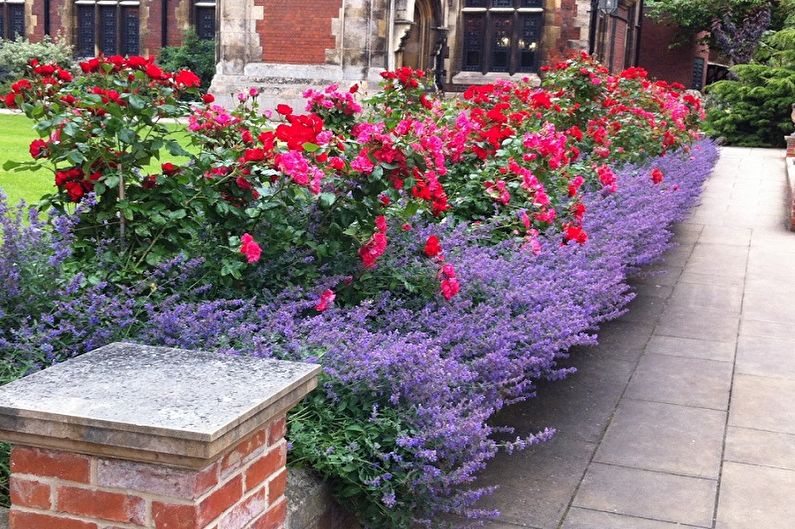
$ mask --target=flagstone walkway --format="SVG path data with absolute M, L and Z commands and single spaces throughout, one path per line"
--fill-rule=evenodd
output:
M 638 294 L 626 316 L 604 327 L 598 347 L 576 353 L 570 362 L 580 370 L 573 378 L 543 387 L 536 400 L 509 409 L 499 418 L 502 423 L 520 425 L 523 434 L 551 424 L 560 431 L 554 441 L 514 456 L 500 456 L 489 466 L 482 484 L 501 486 L 485 507 L 500 509 L 502 518 L 485 526 L 491 529 L 670 529 L 688 527 L 724 529 L 786 529 L 795 527 L 795 234 L 784 229 L 785 168 L 782 151 L 724 148 L 717 169 L 706 185 L 701 206 L 676 230 L 679 246 L 669 254 L 658 275 L 636 281 Z

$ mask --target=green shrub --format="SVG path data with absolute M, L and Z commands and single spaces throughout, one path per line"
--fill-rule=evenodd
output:
M 709 87 L 707 132 L 712 135 L 723 138 L 730 145 L 754 147 L 779 147 L 785 145 L 784 136 L 792 132 L 791 106 L 795 101 L 795 69 L 784 67 L 773 67 L 755 64 L 737 66 L 731 70 L 737 75 L 738 79 L 721 81 Z
M 215 41 L 197 37 L 193 29 L 185 32 L 182 46 L 169 46 L 162 49 L 158 58 L 158 62 L 165 70 L 174 71 L 185 69 L 192 71 L 201 78 L 201 90 L 206 90 L 209 86 L 215 73 Z
M 0 39 L 0 91 L 5 91 L 5 85 L 16 80 L 25 74 L 27 64 L 33 59 L 37 59 L 42 63 L 52 63 L 71 70 L 74 66 L 72 46 L 45 36 L 42 42 L 32 43 L 21 37 L 14 40 L 6 40 Z

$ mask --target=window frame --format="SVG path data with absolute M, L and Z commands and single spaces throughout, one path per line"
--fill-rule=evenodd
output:
M 217 6 L 218 2 L 215 0 L 191 0 L 191 9 L 192 25 L 197 36 L 202 39 L 211 40 L 216 40 L 217 31 L 218 31 L 217 11 L 218 7 Z M 208 9 L 212 7 L 213 13 L 213 36 L 203 36 L 199 30 L 199 11 L 203 9 Z
M 0 0 L 0 15 L 2 18 L 2 22 L 0 25 L 0 38 L 8 40 L 14 40 L 19 36 L 25 38 L 27 35 L 27 19 L 25 0 Z M 12 34 L 11 10 L 11 6 L 22 9 L 22 33 L 17 32 Z
M 461 11 L 462 23 L 461 56 L 460 67 L 462 72 L 478 72 L 485 75 L 491 73 L 512 75 L 517 74 L 530 74 L 539 72 L 541 52 L 541 41 L 543 36 L 544 14 L 543 0 L 507 0 L 512 5 L 508 6 L 501 5 L 495 6 L 494 3 L 505 3 L 506 0 L 465 0 Z M 507 67 L 495 67 L 495 53 L 497 49 L 495 42 L 497 30 L 496 20 L 506 17 L 510 22 L 510 43 L 508 47 Z M 467 65 L 467 52 L 474 48 L 468 47 L 468 37 L 467 32 L 468 20 L 480 20 L 481 29 L 480 66 Z M 529 50 L 533 55 L 531 66 L 522 66 L 522 55 L 524 51 L 519 44 L 522 40 L 525 21 L 535 19 L 535 49 Z
M 73 2 L 74 8 L 74 32 L 75 54 L 79 57 L 92 57 L 101 53 L 106 56 L 113 55 L 139 55 L 141 42 L 140 37 L 141 28 L 140 23 L 140 1 L 136 0 L 76 0 Z M 93 53 L 89 55 L 83 54 L 81 43 L 81 9 L 88 7 L 93 7 Z M 107 8 L 113 8 L 115 29 L 114 34 L 114 49 L 112 53 L 103 50 L 102 39 L 106 36 L 102 29 L 103 19 L 103 14 L 107 12 Z M 127 49 L 129 42 L 126 24 L 127 17 L 125 15 L 132 10 L 136 12 L 137 26 L 137 31 L 135 39 L 135 50 Z

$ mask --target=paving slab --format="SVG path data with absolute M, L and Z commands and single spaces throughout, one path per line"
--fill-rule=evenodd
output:
M 692 308 L 680 307 L 670 307 L 664 311 L 655 329 L 654 334 L 659 335 L 710 340 L 715 341 L 731 341 L 736 339 L 737 331 L 739 324 L 739 316 L 728 313 L 724 311 L 711 309 L 699 309 L 696 316 Z
M 756 466 L 730 462 L 725 462 L 723 470 L 717 514 L 716 529 L 783 529 L 792 527 L 795 516 L 795 471 Z
M 579 508 L 575 507 L 570 510 L 561 529 L 685 529 L 686 526 L 680 524 L 664 522 L 641 518 Z
M 795 434 L 795 381 L 783 379 L 737 374 L 734 379 L 729 420 L 729 426 L 753 428 L 783 433 Z
M 743 287 L 739 285 L 719 285 L 701 284 L 679 283 L 674 289 L 672 295 L 668 301 L 668 306 L 692 310 L 702 308 L 720 310 L 736 314 L 740 314 L 743 298 Z
M 623 400 L 619 406 L 594 458 L 598 462 L 699 477 L 717 479 L 719 474 L 726 416 L 725 412 L 652 402 Z
M 741 323 L 740 332 L 740 336 L 751 336 L 775 338 L 785 339 L 789 339 L 795 336 L 792 325 L 785 323 L 751 319 L 744 316 Z
M 500 454 L 490 464 L 479 485 L 484 486 L 498 485 L 501 493 L 486 498 L 477 505 L 481 508 L 496 509 L 501 512 L 500 522 L 545 529 L 557 529 L 566 511 L 572 496 L 586 469 L 595 448 L 594 444 L 580 441 L 557 438 L 547 443 L 532 448 L 520 456 Z
M 713 515 L 717 481 L 699 478 L 680 476 L 658 472 L 593 463 L 584 478 L 573 505 L 578 507 L 675 523 L 684 523 L 699 527 L 711 527 Z
M 750 228 L 743 228 L 734 226 L 730 227 L 719 225 L 710 224 L 705 226 L 701 232 L 697 242 L 704 244 L 713 244 L 739 246 L 749 246 L 752 232 Z M 721 196 L 716 199 L 721 201 Z M 753 204 L 743 204 L 750 206 Z
M 776 467 L 795 471 L 795 435 L 772 432 L 747 428 L 728 427 L 724 460 L 755 465 Z
M 736 373 L 795 380 L 795 333 L 792 338 L 785 339 L 742 335 L 738 339 L 736 366 Z
M 658 297 L 639 295 L 628 305 L 628 312 L 618 319 L 618 321 L 628 322 L 655 323 L 659 318 L 666 306 L 666 300 Z
M 685 338 L 655 335 L 651 337 L 644 351 L 649 354 L 657 354 L 728 362 L 732 362 L 734 359 L 736 344 L 733 342 L 722 342 Z
M 647 354 L 642 357 L 625 394 L 628 398 L 723 410 L 727 410 L 732 379 L 732 363 L 694 358 L 675 357 L 667 355 Z

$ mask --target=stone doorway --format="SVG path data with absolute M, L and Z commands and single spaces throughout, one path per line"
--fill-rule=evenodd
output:
M 416 0 L 414 7 L 413 22 L 403 41 L 402 51 L 398 58 L 398 66 L 404 66 L 426 70 L 434 67 L 436 48 L 436 33 L 434 21 L 434 14 L 430 0 Z

